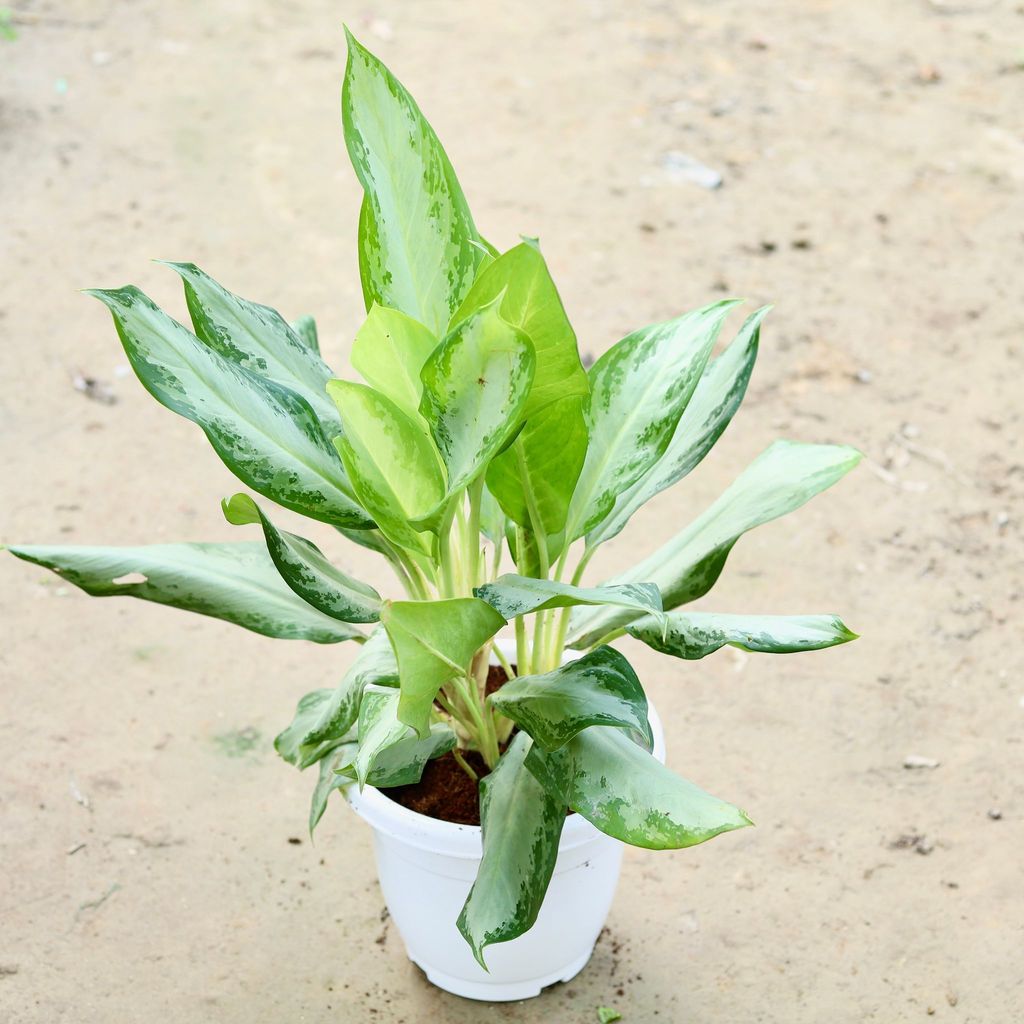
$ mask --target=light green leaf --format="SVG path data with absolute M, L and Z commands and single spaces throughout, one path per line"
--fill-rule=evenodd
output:
M 278 530 L 250 496 L 239 493 L 222 502 L 225 518 L 234 525 L 259 524 L 262 528 L 269 553 L 284 581 L 298 596 L 327 615 L 346 622 L 365 623 L 378 621 L 381 604 L 380 595 L 370 586 L 352 578 L 330 563 L 315 544 L 296 535 Z
M 530 745 L 529 737 L 521 733 L 514 738 L 494 769 L 480 784 L 483 855 L 476 879 L 457 921 L 458 927 L 480 965 L 486 970 L 483 952 L 488 945 L 511 940 L 525 933 L 535 923 L 556 863 L 560 835 L 565 819 L 565 807 L 551 797 L 523 765 Z
M 529 338 L 500 317 L 497 300 L 460 322 L 433 352 L 421 370 L 423 389 L 420 412 L 428 424 L 448 471 L 448 494 L 455 494 L 472 482 L 522 425 L 524 409 L 534 375 L 535 357 Z
M 481 494 L 480 519 L 480 530 L 494 545 L 500 545 L 504 537 L 506 522 L 506 515 L 499 504 L 486 486 Z
M 707 510 L 659 550 L 629 570 L 607 581 L 607 585 L 651 581 L 660 588 L 665 609 L 671 609 L 702 597 L 714 585 L 736 540 L 745 532 L 797 509 L 812 497 L 838 481 L 859 462 L 862 454 L 852 447 L 777 441 L 762 453 Z M 583 648 L 595 643 L 608 633 L 638 616 L 612 608 L 574 610 L 568 635 L 571 646 Z
M 644 583 L 586 588 L 553 580 L 539 579 L 509 573 L 474 590 L 474 595 L 492 605 L 506 621 L 537 611 L 579 605 L 611 605 L 635 610 L 639 614 L 650 613 L 661 614 L 662 600 L 657 585 Z
M 522 526 L 532 527 L 531 510 L 538 521 L 536 525 L 550 537 L 563 529 L 574 490 L 586 457 L 588 440 L 584 411 L 585 398 L 575 395 L 550 403 L 530 418 L 511 446 L 492 460 L 487 471 L 487 485 L 507 515 Z M 558 552 L 551 550 L 548 557 L 555 558 Z
M 524 241 L 499 257 L 479 275 L 451 322 L 456 325 L 499 297 L 501 317 L 528 336 L 536 352 L 536 372 L 524 414 L 527 419 L 557 400 L 575 396 L 585 399 L 590 393 L 589 383 L 579 357 L 576 338 L 540 250 L 534 241 Z
M 127 355 L 141 382 L 161 404 L 201 426 L 220 458 L 244 483 L 275 502 L 309 517 L 345 527 L 366 527 L 374 525 L 356 502 L 341 463 L 310 404 L 295 391 L 255 373 L 221 355 L 159 309 L 148 297 L 134 287 L 89 291 L 109 308 Z
M 320 350 L 317 326 L 314 318 L 308 314 L 300 317 L 290 324 L 291 328 L 303 343 L 313 352 L 319 354 Z
M 670 849 L 694 846 L 725 832 L 753 824 L 741 810 L 710 795 L 669 770 L 619 728 L 592 727 L 580 732 L 562 748 L 549 753 L 534 743 L 525 764 L 554 798 L 581 814 L 604 833 L 632 845 L 650 849 Z
M 421 738 L 426 736 L 431 708 L 439 689 L 450 680 L 466 674 L 473 656 L 506 622 L 489 604 L 475 598 L 457 598 L 445 600 L 385 602 L 381 620 L 390 638 L 399 666 L 401 699 L 398 708 L 398 719 L 414 728 Z
M 617 496 L 634 484 L 664 454 L 683 412 L 701 376 L 722 323 L 737 300 L 723 300 L 667 322 L 640 329 L 615 344 L 590 369 L 591 400 L 588 410 L 589 448 L 569 512 L 567 532 L 570 541 L 589 532 L 612 511 Z
M 653 497 L 690 473 L 712 448 L 728 425 L 743 399 L 757 354 L 760 324 L 771 307 L 763 307 L 749 317 L 728 349 L 708 364 L 677 426 L 671 441 L 663 456 L 632 486 L 617 496 L 612 512 L 586 536 L 587 547 L 593 547 L 617 535 L 637 509 Z
M 133 547 L 43 546 L 9 546 L 14 556 L 45 567 L 93 596 L 130 596 L 218 618 L 267 636 L 330 643 L 364 636 L 354 627 L 330 618 L 298 597 L 282 581 L 263 543 L 229 544 L 169 544 Z M 145 580 L 127 581 L 142 576 Z
M 242 298 L 230 292 L 193 264 L 157 260 L 179 274 L 183 282 L 187 305 L 196 335 L 225 358 L 260 376 L 285 386 L 305 398 L 332 437 L 341 431 L 336 411 L 326 394 L 326 382 L 334 375 L 321 358 L 274 309 Z
M 275 738 L 274 747 L 282 758 L 302 769 L 319 760 L 345 738 L 357 719 L 363 692 L 370 684 L 393 686 L 398 685 L 398 669 L 389 640 L 383 629 L 377 629 L 361 648 L 353 663 L 336 689 L 325 688 L 313 691 L 300 699 L 292 723 Z
M 421 369 L 438 343 L 438 338 L 420 323 L 400 311 L 374 304 L 356 335 L 351 352 L 351 364 L 372 387 L 389 398 L 408 415 L 418 419 L 422 392 Z
M 338 772 L 351 762 L 357 749 L 355 741 L 340 745 L 320 761 L 318 779 L 312 795 L 309 816 L 309 832 L 311 839 L 317 825 L 325 812 L 330 793 L 349 784 L 350 780 Z
M 598 1024 L 611 1024 L 622 1019 L 622 1015 L 614 1008 L 603 1006 L 597 1007 L 597 1014 Z
M 526 731 L 544 750 L 554 750 L 563 746 L 584 729 L 593 726 L 623 727 L 637 730 L 652 747 L 653 738 L 647 716 L 647 700 L 639 680 L 625 657 L 611 647 L 602 646 L 579 659 L 571 661 L 550 673 L 518 677 L 504 685 L 489 697 L 491 705 Z
M 359 745 L 350 773 L 358 781 L 360 789 L 367 784 L 381 788 L 412 784 L 419 781 L 427 761 L 451 750 L 456 744 L 455 734 L 447 724 L 439 723 L 430 726 L 422 738 L 398 719 L 399 694 L 394 691 L 380 691 L 369 689 L 364 694 L 359 713 L 358 733 Z
M 367 310 L 374 302 L 406 312 L 440 338 L 471 284 L 482 252 L 474 244 L 479 238 L 459 183 L 443 148 L 411 96 L 383 64 L 348 33 L 348 59 L 342 93 L 342 111 L 345 139 L 354 170 L 366 193 L 360 217 L 359 264 Z
M 392 541 L 412 550 L 429 554 L 431 543 L 414 525 L 437 509 L 445 494 L 444 467 L 431 439 L 424 430 L 387 397 L 364 385 L 347 381 L 331 380 L 327 389 L 337 404 L 345 432 L 335 443 L 361 503 L 373 517 L 381 531 Z
M 664 616 L 664 623 L 646 617 L 626 627 L 628 633 L 662 653 L 689 660 L 701 659 L 727 645 L 751 652 L 783 654 L 819 650 L 845 643 L 857 638 L 836 615 L 754 615 L 674 612 Z

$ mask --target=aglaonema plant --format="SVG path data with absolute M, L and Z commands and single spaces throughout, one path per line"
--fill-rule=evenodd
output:
M 743 398 L 755 360 L 764 308 L 753 313 L 719 356 L 712 351 L 735 300 L 719 301 L 623 337 L 585 372 L 573 331 L 537 242 L 528 238 L 500 253 L 479 234 L 448 157 L 412 98 L 381 62 L 350 37 L 342 109 L 346 144 L 364 195 L 358 226 L 359 267 L 367 315 L 352 344 L 351 364 L 362 380 L 339 379 L 323 360 L 313 319 L 289 323 L 275 310 L 235 296 L 191 263 L 167 263 L 182 279 L 192 329 L 172 319 L 135 287 L 90 292 L 108 307 L 135 373 L 157 401 L 200 426 L 226 467 L 266 501 L 335 528 L 342 539 L 376 552 L 390 566 L 405 596 L 394 601 L 344 571 L 317 545 L 276 525 L 269 507 L 240 492 L 222 505 L 229 522 L 258 530 L 256 541 L 128 547 L 12 546 L 12 554 L 50 569 L 94 596 L 127 595 L 223 619 L 267 636 L 360 646 L 340 684 L 308 692 L 274 745 L 297 768 L 318 767 L 308 825 L 316 827 L 332 791 L 348 785 L 390 787 L 417 782 L 429 760 L 450 752 L 475 780 L 466 752 L 477 750 L 489 773 L 479 780 L 484 859 L 457 924 L 481 965 L 485 947 L 529 930 L 545 896 L 567 807 L 622 842 L 653 849 L 684 848 L 750 823 L 744 813 L 673 773 L 653 756 L 645 690 L 625 657 L 609 644 L 627 634 L 676 659 L 698 660 L 727 645 L 755 652 L 784 653 L 826 648 L 854 638 L 834 615 L 743 615 L 683 610 L 714 585 L 734 544 L 747 531 L 796 509 L 852 469 L 860 455 L 849 447 L 777 441 L 711 505 L 666 544 L 610 580 L 583 582 L 596 550 L 624 529 L 640 506 L 693 471 L 722 434 Z M 499 660 L 510 681 L 488 697 L 485 686 L 491 658 Z M 515 639 L 513 657 L 493 642 L 505 627 Z

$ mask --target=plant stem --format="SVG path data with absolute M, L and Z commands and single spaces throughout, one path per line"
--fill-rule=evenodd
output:
M 466 762 L 457 747 L 452 749 L 452 753 L 454 758 L 457 763 L 474 782 L 479 782 L 479 777 L 472 767 Z
M 503 669 L 505 670 L 508 680 L 512 680 L 516 677 L 516 673 L 511 664 L 498 644 L 495 643 L 493 649 L 494 653 Z

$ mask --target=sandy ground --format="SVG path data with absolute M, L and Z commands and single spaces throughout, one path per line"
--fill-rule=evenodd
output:
M 745 3 L 368 3 L 114 0 L 14 3 L 18 40 L 0 44 L 0 492 L 0 540 L 96 543 L 239 539 L 220 517 L 217 500 L 238 488 L 193 426 L 158 407 L 130 376 L 105 311 L 75 289 L 135 282 L 183 313 L 175 278 L 148 258 L 192 259 L 241 293 L 319 320 L 326 357 L 340 368 L 361 313 L 353 252 L 358 191 L 343 151 L 338 105 L 344 17 L 401 74 L 444 139 L 484 232 L 505 247 L 521 232 L 540 235 L 585 348 L 597 354 L 628 330 L 728 292 L 775 303 L 747 403 L 711 458 L 603 553 L 595 580 L 671 535 L 775 436 L 855 443 L 868 457 L 856 474 L 794 516 L 744 538 L 704 608 L 761 612 L 838 611 L 864 636 L 857 644 L 795 659 L 722 654 L 688 665 L 627 647 L 670 727 L 670 764 L 748 810 L 761 826 L 682 853 L 629 852 L 607 932 L 584 973 L 529 1004 L 483 1007 L 435 992 L 409 963 L 382 913 L 367 829 L 337 801 L 311 846 L 303 831 L 311 779 L 278 762 L 269 745 L 303 691 L 335 681 L 354 651 L 264 640 L 227 625 L 131 601 L 94 602 L 29 565 L 2 560 L 0 763 L 0 1018 L 5 1024 L 299 1021 L 593 1022 L 598 1004 L 617 1007 L 627 1022 L 1010 1022 L 1024 1014 L 1024 700 L 1020 632 L 1024 466 L 1021 444 L 1024 15 L 1010 0 Z M 713 192 L 682 179 L 677 152 L 720 170 L 725 184 Z M 344 565 L 385 586 L 386 576 L 359 552 L 315 531 Z M 117 400 L 103 405 L 72 387 L 76 374 L 98 378 Z M 908 754 L 939 760 L 933 770 L 905 770 Z

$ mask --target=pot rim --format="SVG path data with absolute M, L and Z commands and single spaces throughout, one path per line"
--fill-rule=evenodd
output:
M 342 793 L 354 811 L 375 829 L 424 851 L 470 860 L 479 860 L 482 855 L 482 826 L 451 822 L 431 817 L 405 807 L 375 787 L 365 786 L 361 792 L 354 782 L 342 788 Z M 559 844 L 560 852 L 578 847 L 599 838 L 616 841 L 599 830 L 578 812 L 567 816 Z M 662 723 L 653 702 L 648 697 L 648 716 L 654 739 L 652 753 L 660 762 L 665 763 L 665 744 Z M 580 656 L 574 652 L 567 652 L 567 661 Z M 503 649 L 508 642 L 500 639 Z

